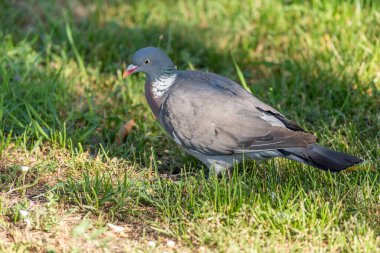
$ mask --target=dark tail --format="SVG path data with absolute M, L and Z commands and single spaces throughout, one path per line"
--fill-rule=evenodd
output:
M 306 148 L 299 148 L 283 149 L 277 150 L 286 158 L 301 162 L 315 167 L 323 170 L 327 170 L 333 172 L 337 172 L 345 169 L 354 165 L 362 162 L 363 160 L 354 156 L 348 155 L 340 152 L 334 151 L 316 144 L 311 144 Z

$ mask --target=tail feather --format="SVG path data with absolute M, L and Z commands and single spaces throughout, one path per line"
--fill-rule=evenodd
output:
M 283 149 L 277 150 L 286 158 L 304 163 L 323 170 L 327 170 L 333 172 L 337 172 L 360 163 L 364 160 L 357 157 L 346 154 L 339 152 L 320 146 L 316 144 L 311 144 L 306 148 L 297 148 Z

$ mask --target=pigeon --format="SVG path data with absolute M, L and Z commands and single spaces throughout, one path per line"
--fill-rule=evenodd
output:
M 240 85 L 225 77 L 210 72 L 192 71 L 179 71 L 165 52 L 157 48 L 151 47 L 146 47 L 135 52 L 131 60 L 132 64 L 127 67 L 123 73 L 123 79 L 134 73 L 141 72 L 146 74 L 145 91 L 145 97 L 153 113 L 161 126 L 184 151 L 198 159 L 212 171 L 217 174 L 227 171 L 240 162 L 246 159 L 264 160 L 276 157 L 286 158 L 312 166 L 322 170 L 337 172 L 362 162 L 362 159 L 326 148 L 316 144 L 317 138 L 273 108 L 258 99 Z

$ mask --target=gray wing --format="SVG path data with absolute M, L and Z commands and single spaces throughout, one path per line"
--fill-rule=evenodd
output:
M 314 143 L 316 139 L 313 135 L 306 133 L 296 124 L 290 121 L 274 109 L 258 100 L 239 85 L 228 79 L 214 74 L 208 73 L 183 71 L 178 74 L 175 84 L 162 106 L 159 121 L 165 129 L 176 141 L 187 149 L 209 155 L 228 154 L 251 151 L 296 147 L 305 147 L 310 143 Z

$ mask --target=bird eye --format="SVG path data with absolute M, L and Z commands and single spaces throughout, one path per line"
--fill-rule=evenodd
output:
M 144 62 L 145 64 L 149 64 L 150 63 L 150 59 L 146 59 Z

